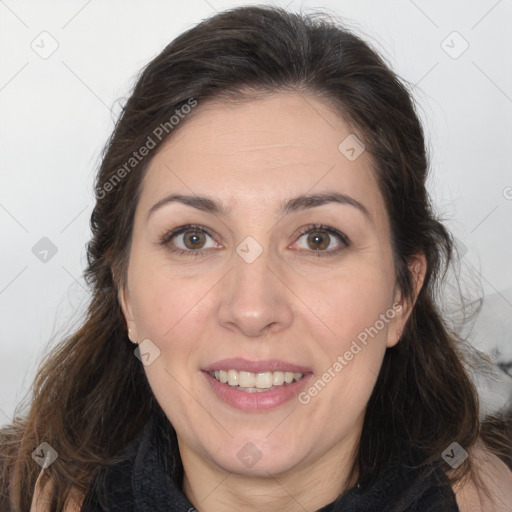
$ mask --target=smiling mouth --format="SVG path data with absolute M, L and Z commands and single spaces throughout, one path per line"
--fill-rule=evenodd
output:
M 280 388 L 299 381 L 304 377 L 303 373 L 297 372 L 298 373 L 279 371 L 254 373 L 245 371 L 239 371 L 232 369 L 227 370 L 221 370 L 208 372 L 211 376 L 215 378 L 218 382 L 229 385 L 239 391 L 252 393 L 255 392 L 265 392 Z

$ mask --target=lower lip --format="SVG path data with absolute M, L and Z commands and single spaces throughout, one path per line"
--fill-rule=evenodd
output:
M 207 372 L 203 372 L 214 393 L 224 402 L 233 407 L 244 410 L 250 410 L 257 411 L 271 409 L 279 406 L 287 402 L 297 396 L 304 387 L 312 374 L 305 374 L 302 379 L 269 391 L 257 392 L 249 392 L 239 391 L 234 387 L 218 381 Z

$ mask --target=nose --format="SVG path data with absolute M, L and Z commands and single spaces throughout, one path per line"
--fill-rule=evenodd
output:
M 286 282 L 285 272 L 278 270 L 283 267 L 272 261 L 268 252 L 264 251 L 261 255 L 252 262 L 248 262 L 238 255 L 234 255 L 234 267 L 228 274 L 222 286 L 221 298 L 218 310 L 218 320 L 220 325 L 247 337 L 259 337 L 271 333 L 276 333 L 289 327 L 293 321 L 293 311 L 291 302 L 293 294 Z

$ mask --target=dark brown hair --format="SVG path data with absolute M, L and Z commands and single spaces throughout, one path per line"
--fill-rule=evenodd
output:
M 459 337 L 448 329 L 436 304 L 442 278 L 453 254 L 453 238 L 436 217 L 426 189 L 428 163 L 423 132 L 408 88 L 368 44 L 326 14 L 293 14 L 277 7 L 251 6 L 220 12 L 177 37 L 143 70 L 103 152 L 96 183 L 96 202 L 91 218 L 92 238 L 88 245 L 88 265 L 84 274 L 93 294 L 83 325 L 48 354 L 36 377 L 29 412 L 3 431 L 1 442 L 3 503 L 10 491 L 10 505 L 15 511 L 27 510 L 40 469 L 30 455 L 41 442 L 48 442 L 60 455 L 44 474 L 55 485 L 51 511 L 61 511 L 71 486 L 86 492 L 100 468 L 113 462 L 116 455 L 153 415 L 162 414 L 128 337 L 116 291 L 125 284 L 133 221 L 144 173 L 159 146 L 194 116 L 194 110 L 171 129 L 168 120 L 196 100 L 196 111 L 209 100 L 249 100 L 279 91 L 295 92 L 321 98 L 353 128 L 374 160 L 374 171 L 389 214 L 397 284 L 408 301 L 413 299 L 412 278 L 407 264 L 421 251 L 426 257 L 428 271 L 400 342 L 386 352 L 378 380 L 369 401 L 355 464 L 361 486 L 370 481 L 378 469 L 408 443 L 422 451 L 425 465 L 437 458 L 454 440 L 467 449 L 476 442 L 480 430 L 477 393 L 464 367 Z M 136 151 L 146 144 L 150 135 L 156 146 L 148 157 L 120 172 Z M 451 475 L 455 481 L 467 473 L 471 464 L 469 459 Z M 167 121 L 165 136 L 157 137 L 154 131 Z M 502 443 L 488 443 L 502 456 Z

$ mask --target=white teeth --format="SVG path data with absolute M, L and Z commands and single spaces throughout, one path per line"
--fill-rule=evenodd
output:
M 220 370 L 210 373 L 217 380 L 222 383 L 226 383 L 231 386 L 239 386 L 240 390 L 252 392 L 271 389 L 275 386 L 281 386 L 284 384 L 290 384 L 294 381 L 298 381 L 303 377 L 303 373 L 286 372 L 280 371 L 255 373 L 244 371 L 239 371 L 232 369 L 227 370 Z
M 274 372 L 273 373 L 273 385 L 279 386 L 284 384 L 285 379 L 285 375 L 284 372 L 278 371 Z
M 263 389 L 272 387 L 273 383 L 273 376 L 271 372 L 262 372 L 264 373 L 258 373 L 256 376 L 255 388 Z
M 228 384 L 231 386 L 235 386 L 239 384 L 239 372 L 235 370 L 230 370 L 227 372 L 228 380 Z
M 239 374 L 239 379 L 238 383 L 240 387 L 251 388 L 255 387 L 256 381 L 256 379 L 255 374 L 248 372 L 244 371 L 240 371 Z M 230 384 L 231 386 L 231 381 Z

